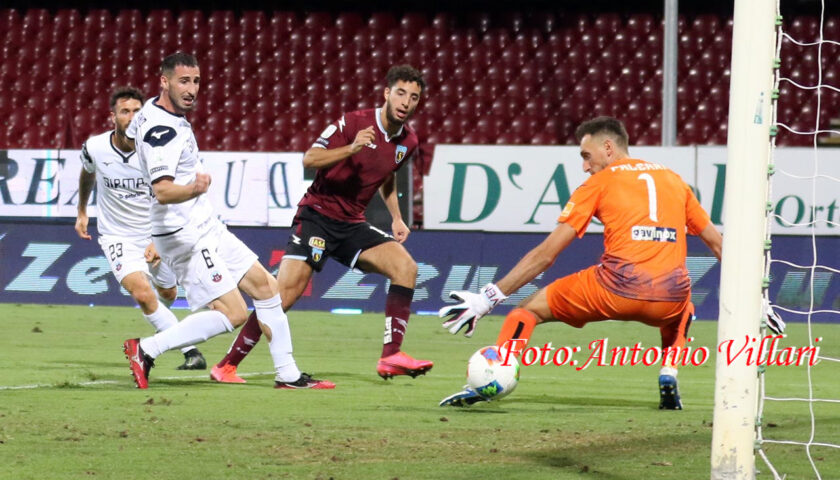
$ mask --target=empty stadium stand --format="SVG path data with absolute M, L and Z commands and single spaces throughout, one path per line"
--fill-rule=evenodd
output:
M 161 58 L 178 49 L 195 53 L 201 64 L 203 85 L 193 120 L 202 150 L 304 151 L 321 129 L 343 111 L 379 105 L 384 74 L 391 64 L 411 63 L 425 72 L 429 88 L 413 122 L 426 152 L 439 143 L 498 144 L 572 144 L 575 124 L 596 115 L 613 115 L 625 119 L 633 144 L 654 145 L 661 143 L 662 15 L 647 13 L 474 12 L 470 13 L 319 12 L 198 10 L 12 9 L 0 9 L 0 148 L 77 148 L 89 134 L 109 129 L 107 95 L 116 85 L 133 84 L 152 96 L 160 89 L 156 72 Z M 678 144 L 726 144 L 731 20 L 715 13 L 680 16 L 678 72 Z M 801 89 L 782 83 L 778 117 L 797 130 L 812 131 L 817 108 L 826 127 L 840 106 L 840 93 Z M 782 50 L 783 74 L 799 84 L 838 83 L 840 47 L 824 44 L 820 71 L 816 46 L 798 46 L 785 39 Z M 815 15 L 786 18 L 785 29 L 803 41 L 818 39 L 820 21 Z M 779 145 L 811 145 L 812 138 L 780 132 Z M 826 38 L 840 39 L 840 18 L 829 18 L 824 28 Z M 429 159 L 421 159 L 417 164 L 422 171 Z

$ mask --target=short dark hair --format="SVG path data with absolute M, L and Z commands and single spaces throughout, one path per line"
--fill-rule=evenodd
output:
M 172 54 L 163 59 L 160 66 L 160 75 L 168 75 L 172 73 L 177 66 L 198 67 L 197 59 L 191 54 L 179 51 Z
M 409 65 L 405 64 L 391 67 L 386 76 L 386 86 L 391 89 L 398 81 L 411 82 L 417 83 L 420 87 L 421 91 L 425 90 L 426 85 L 421 72 Z
M 613 137 L 619 147 L 627 150 L 629 143 L 629 136 L 622 122 L 615 118 L 607 116 L 600 116 L 584 122 L 578 126 L 574 134 L 579 142 L 588 134 L 593 136 L 599 134 L 607 134 Z
M 111 95 L 110 100 L 110 107 L 112 111 L 115 107 L 119 99 L 136 99 L 142 104 L 145 100 L 144 96 L 139 89 L 131 86 L 122 86 L 115 89 Z

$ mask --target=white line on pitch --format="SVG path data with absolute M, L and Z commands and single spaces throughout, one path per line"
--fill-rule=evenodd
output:
M 51 384 L 36 384 L 12 386 L 0 386 L 0 391 L 5 390 L 19 390 L 45 388 L 62 388 L 63 382 L 58 382 Z M 127 383 L 113 380 L 99 380 L 95 381 L 75 382 L 66 382 L 70 386 L 88 386 L 105 385 Z M 204 375 L 178 376 L 153 377 L 154 379 L 165 380 L 198 379 L 209 379 L 209 373 Z M 264 375 L 271 375 L 275 372 L 257 372 L 255 373 L 239 373 L 239 377 L 250 377 Z

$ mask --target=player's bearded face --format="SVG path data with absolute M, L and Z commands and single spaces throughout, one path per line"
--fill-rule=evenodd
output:
M 386 100 L 386 117 L 389 124 L 402 125 L 412 116 L 420 100 L 421 89 L 416 82 L 411 82 L 397 81 L 392 88 L 386 88 L 385 94 Z
M 166 78 L 165 89 L 171 103 L 178 113 L 185 113 L 191 111 L 195 106 L 196 99 L 199 88 L 200 74 L 198 67 L 190 67 L 178 65 L 171 76 Z
M 118 135 L 123 136 L 135 113 L 136 113 L 141 109 L 142 105 L 139 100 L 131 98 L 121 98 L 123 99 L 118 99 L 111 114 L 112 120 L 115 126 L 115 129 Z

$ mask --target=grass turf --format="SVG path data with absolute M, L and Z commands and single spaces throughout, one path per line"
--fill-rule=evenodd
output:
M 577 479 L 708 479 L 712 420 L 716 323 L 696 322 L 692 327 L 693 347 L 709 346 L 712 356 L 703 366 L 681 368 L 680 385 L 685 411 L 658 411 L 657 366 L 592 367 L 579 371 L 569 366 L 524 366 L 518 390 L 505 400 L 464 409 L 437 407 L 438 400 L 462 387 L 467 358 L 479 347 L 494 343 L 501 317 L 484 318 L 473 339 L 449 335 L 434 318 L 414 316 L 404 348 L 411 355 L 436 361 L 428 376 L 382 381 L 373 370 L 380 351 L 382 315 L 339 316 L 318 312 L 290 313 L 297 361 L 303 370 L 338 383 L 335 391 L 276 391 L 272 387 L 271 361 L 263 341 L 240 366 L 248 381 L 246 385 L 221 385 L 210 382 L 208 372 L 176 372 L 183 359 L 177 351 L 163 354 L 152 371 L 149 390 L 135 390 L 120 346 L 125 338 L 151 333 L 137 309 L 0 304 L 3 332 L 0 341 L 0 478 L 19 479 L 109 478 L 390 479 L 528 478 Z M 590 341 L 608 337 L 610 346 L 658 345 L 658 330 L 634 323 L 604 322 L 578 330 L 557 323 L 538 327 L 531 345 L 582 346 L 575 358 L 585 362 Z M 769 402 L 764 413 L 766 437 L 805 441 L 812 430 L 807 403 Z M 816 477 L 802 446 L 769 445 L 765 448 L 776 466 L 791 479 Z M 770 367 L 768 377 L 768 395 L 808 397 L 805 367 Z M 840 404 L 816 403 L 816 442 L 840 443 Z M 835 362 L 824 362 L 812 369 L 816 398 L 840 398 Z M 824 479 L 840 472 L 840 449 L 811 447 L 813 459 Z M 813 335 L 822 337 L 822 354 L 840 358 L 840 325 L 815 325 Z M 226 334 L 199 346 L 209 362 L 218 362 L 234 337 Z M 806 345 L 806 326 L 793 324 L 784 345 Z M 759 478 L 772 478 L 765 465 L 759 461 Z

